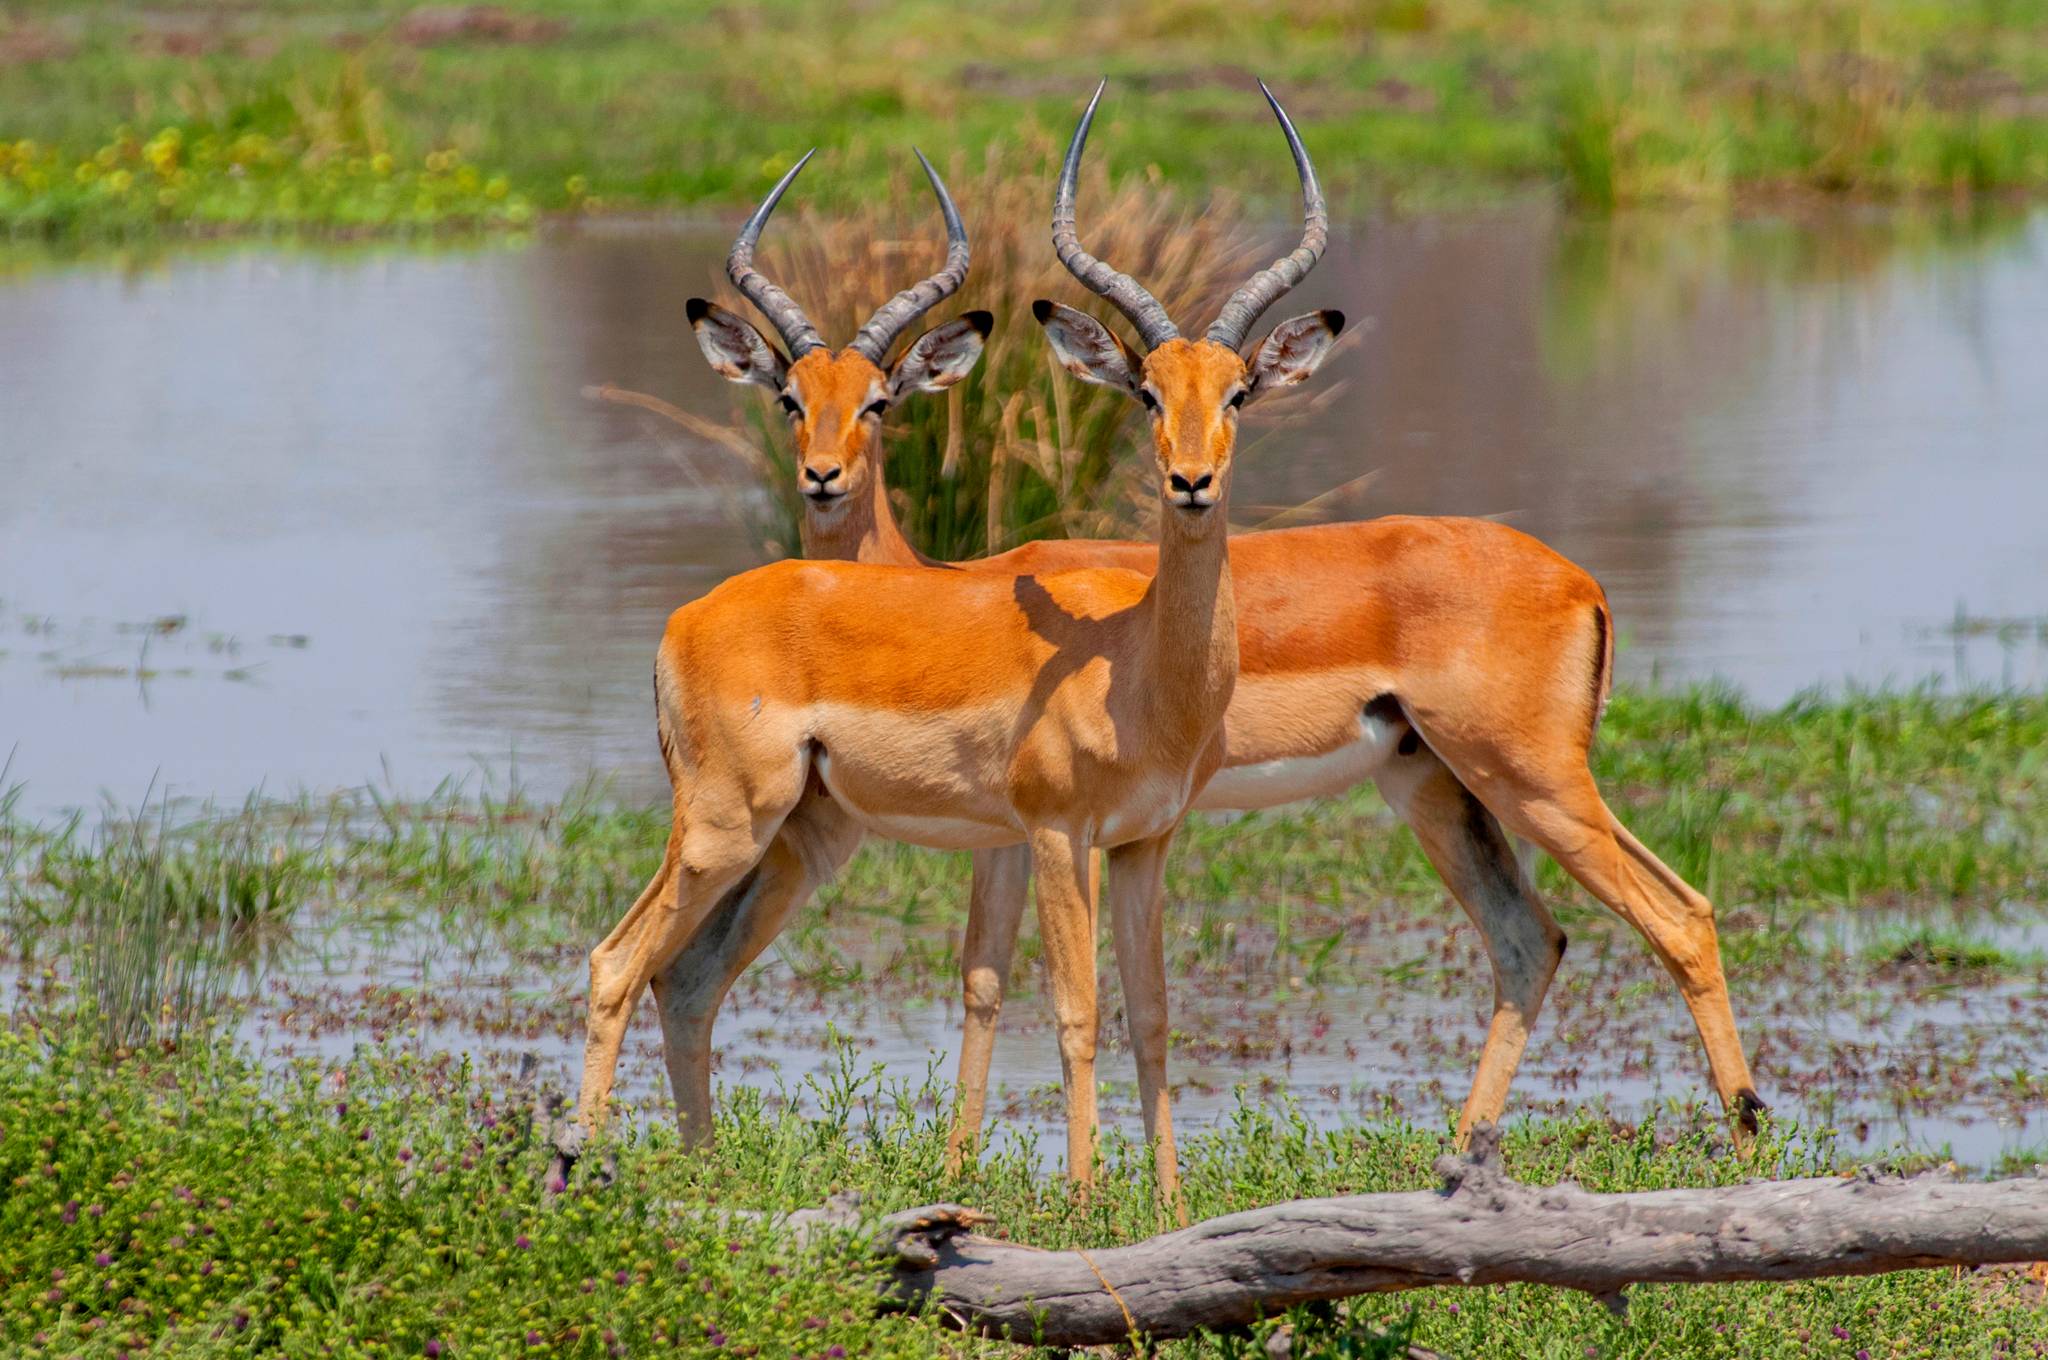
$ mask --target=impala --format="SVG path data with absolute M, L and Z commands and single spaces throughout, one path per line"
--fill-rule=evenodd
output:
M 671 970 L 715 910 L 748 914 L 770 869 L 785 891 L 824 879 L 867 831 L 926 846 L 978 849 L 1024 843 L 1036 885 L 1066 1089 L 1069 1175 L 1092 1176 L 1096 1088 L 1095 916 L 1085 869 L 1092 846 L 1108 848 L 1109 889 L 1141 1093 L 1162 1195 L 1177 1195 L 1177 1169 L 1165 1084 L 1166 1017 L 1161 915 L 1166 850 L 1191 800 L 1222 761 L 1221 723 L 1238 671 L 1238 639 L 1225 538 L 1237 410 L 1255 395 L 1308 378 L 1333 345 L 1342 318 L 1318 311 L 1281 324 L 1248 366 L 1231 347 L 1166 337 L 1129 377 L 1187 403 L 1153 427 L 1161 528 L 1153 574 L 1104 567 L 1031 576 L 832 561 L 787 561 L 740 574 L 672 615 L 655 663 L 658 733 L 675 800 L 663 865 L 625 917 L 592 953 L 588 1029 L 580 1110 L 586 1129 L 603 1117 L 630 1008 L 645 986 L 673 986 Z M 812 400 L 858 390 L 868 440 L 887 404 L 933 371 L 922 340 L 886 373 L 880 365 L 901 329 L 957 286 L 967 267 L 967 247 L 950 211 L 947 271 L 888 303 L 845 350 L 833 354 L 792 303 L 750 265 L 761 212 L 734 250 L 728 273 L 781 330 L 790 358 L 756 334 L 733 351 L 751 380 L 771 382 L 794 419 L 804 419 Z M 1294 280 L 1263 270 L 1224 309 L 1245 326 Z M 807 450 L 804 477 L 813 500 L 849 501 L 845 468 L 813 467 Z M 808 451 L 845 419 L 843 406 L 809 419 Z M 1312 172 L 1290 129 L 1306 194 L 1314 201 Z M 1303 252 L 1320 247 L 1321 222 L 1313 216 Z M 702 323 L 732 324 L 700 307 Z
M 1250 810 L 1341 792 L 1369 778 L 1408 827 L 1480 933 L 1495 976 L 1493 1015 L 1457 1133 L 1502 1114 L 1509 1086 L 1565 947 L 1565 937 L 1520 868 L 1502 825 L 1544 849 L 1597 898 L 1639 931 L 1676 981 L 1703 1041 L 1716 1093 L 1747 1135 L 1760 1108 L 1729 1005 L 1711 904 L 1632 837 L 1606 807 L 1588 769 L 1588 751 L 1611 685 L 1612 621 L 1603 591 L 1588 574 L 1535 539 L 1496 522 L 1457 518 L 1394 518 L 1247 534 L 1229 541 L 1240 644 L 1240 675 L 1225 717 L 1225 765 L 1196 797 L 1196 808 Z M 956 1164 L 979 1134 L 998 1011 L 1025 902 L 1031 860 L 1022 846 L 977 850 L 965 946 L 961 1102 L 948 1146 Z M 821 454 L 859 493 L 846 502 L 811 500 L 802 534 L 807 555 L 933 566 L 906 540 L 891 512 L 874 432 L 851 439 L 854 395 L 829 412 L 811 400 L 793 420 L 807 467 L 826 430 Z M 710 1019 L 730 984 L 774 937 L 808 888 L 793 877 L 787 890 L 757 887 L 709 926 L 663 978 L 667 1007 L 702 1032 L 694 1051 L 707 1054 Z M 1156 429 L 1203 410 L 1204 393 L 1185 368 L 1153 373 L 1111 334 L 1081 314 L 1043 304 L 1037 310 L 1067 367 L 1085 380 L 1118 385 L 1150 408 Z M 1074 228 L 1074 184 L 1100 87 L 1071 142 L 1056 201 L 1054 243 L 1063 262 L 1131 319 L 1148 347 L 1174 339 L 1173 326 L 1143 288 L 1080 251 Z M 1302 171 L 1310 228 L 1302 250 L 1282 261 L 1228 308 L 1195 351 L 1237 351 L 1255 313 L 1310 266 L 1325 237 L 1324 208 L 1294 130 L 1274 103 Z M 1108 565 L 1151 573 L 1157 550 L 1144 543 L 1046 540 L 958 567 L 973 574 L 1038 575 Z M 732 380 L 774 383 L 748 359 L 773 349 L 736 318 L 696 326 L 711 364 Z M 708 1058 L 676 1092 L 683 1109 L 709 1111 Z M 1163 1002 L 1132 997 L 1133 1015 L 1164 1015 Z M 748 225 L 756 232 L 787 184 L 785 180 Z M 692 318 L 711 314 L 693 299 Z

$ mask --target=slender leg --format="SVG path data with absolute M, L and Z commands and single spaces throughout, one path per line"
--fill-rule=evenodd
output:
M 1147 1139 L 1152 1149 L 1161 1200 L 1173 1206 L 1182 1224 L 1186 1222 L 1186 1206 L 1180 1201 L 1177 1157 L 1172 1126 L 1166 1066 L 1170 1030 L 1163 950 L 1164 871 L 1173 833 L 1120 846 L 1109 851 L 1109 887 L 1115 950 L 1123 989 L 1131 1043 L 1136 1064 Z
M 1457 1127 L 1457 1144 L 1462 1147 L 1474 1122 L 1500 1119 L 1513 1077 L 1565 947 L 1565 935 L 1534 890 L 1498 822 L 1426 746 L 1397 757 L 1376 779 L 1383 796 L 1415 833 L 1426 855 L 1482 935 L 1494 976 L 1494 1007 L 1481 1057 Z
M 1031 864 L 1030 847 L 1020 845 L 976 852 L 973 858 L 973 879 L 962 959 L 964 1014 L 959 1070 L 960 1101 L 947 1143 L 946 1170 L 955 1173 L 971 1157 L 982 1127 L 996 1026 L 1027 896 Z
M 795 911 L 849 859 L 861 840 L 861 830 L 826 798 L 809 796 L 780 828 L 758 865 L 728 892 L 687 945 L 651 979 L 663 1032 L 664 1055 L 676 1101 L 679 1126 L 686 1142 L 701 1147 L 711 1142 L 713 1123 L 710 1078 L 713 1026 L 720 1006 L 736 980 L 782 931 Z
M 619 1053 L 634 1005 L 653 977 L 694 934 L 721 897 L 761 858 L 768 837 L 757 840 L 750 831 L 704 827 L 685 832 L 681 816 L 683 801 L 679 796 L 677 814 L 660 869 L 634 905 L 590 956 L 590 988 L 584 1068 L 578 1111 L 583 1127 L 594 1130 L 605 1118 Z
M 1438 748 L 1461 779 L 1508 828 L 1540 846 L 1595 897 L 1630 924 L 1643 936 L 1678 985 L 1703 1043 L 1716 1092 L 1745 1137 L 1757 1130 L 1756 1114 L 1762 1107 L 1737 1033 L 1721 961 L 1712 904 L 1638 842 L 1607 808 L 1579 751 L 1550 760 L 1465 761 Z
M 1092 929 L 1093 907 L 1088 895 L 1087 841 L 1064 830 L 1043 827 L 1032 830 L 1029 843 L 1036 886 L 1041 934 L 1053 1000 L 1067 1106 L 1068 1175 L 1084 1187 L 1093 1180 L 1097 1105 L 1095 1062 L 1098 1022 L 1096 987 L 1096 942 Z

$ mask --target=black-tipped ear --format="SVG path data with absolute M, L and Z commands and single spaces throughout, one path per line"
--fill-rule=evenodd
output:
M 1279 388 L 1300 383 L 1312 376 L 1330 352 L 1344 323 L 1341 312 L 1326 310 L 1301 315 L 1281 323 L 1258 346 L 1250 361 L 1250 396 L 1257 397 Z
M 983 352 L 984 342 L 994 320 L 987 311 L 974 311 L 938 325 L 919 337 L 897 362 L 889 376 L 889 392 L 891 400 L 913 392 L 938 392 L 955 385 L 969 374 Z
M 790 361 L 751 325 L 733 313 L 702 298 L 690 298 L 685 310 L 701 350 L 715 371 L 732 382 L 757 384 L 779 392 Z
M 1095 319 L 1072 308 L 1040 299 L 1032 305 L 1034 315 L 1043 327 L 1062 367 L 1084 381 L 1119 388 L 1135 396 L 1143 363 L 1120 338 Z

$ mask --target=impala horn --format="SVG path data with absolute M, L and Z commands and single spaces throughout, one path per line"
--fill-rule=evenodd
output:
M 734 285 L 774 326 L 789 349 L 792 360 L 826 344 L 794 299 L 753 266 L 754 250 L 762 230 L 786 190 L 816 151 L 808 151 L 775 185 L 743 226 L 729 253 L 725 270 Z
M 903 331 L 930 309 L 961 288 L 969 269 L 971 254 L 967 235 L 956 207 L 937 171 L 921 151 L 914 149 L 938 201 L 946 227 L 947 245 L 945 262 L 939 271 L 901 292 L 880 307 L 848 345 L 879 366 Z
M 1052 226 L 1053 243 L 1060 262 L 1084 285 L 1116 306 L 1136 327 L 1148 350 L 1179 336 L 1179 332 L 1162 305 L 1134 279 L 1090 255 L 1080 245 L 1076 231 L 1074 202 L 1080 159 L 1096 109 L 1107 82 L 1100 82 L 1081 118 L 1067 150 L 1057 187 Z
M 1305 224 L 1301 241 L 1295 250 L 1257 273 L 1230 297 L 1206 333 L 1207 339 L 1236 351 L 1259 315 L 1302 280 L 1317 263 L 1328 241 L 1328 213 L 1310 158 L 1289 117 L 1263 81 L 1258 83 L 1286 136 L 1301 183 Z

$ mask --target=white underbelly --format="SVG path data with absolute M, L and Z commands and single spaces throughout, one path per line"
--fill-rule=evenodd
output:
M 1014 844 L 1024 839 L 1020 829 L 1007 818 L 1007 808 L 961 809 L 956 803 L 953 811 L 942 813 L 929 810 L 912 811 L 900 808 L 865 807 L 848 797 L 844 788 L 834 779 L 830 754 L 822 751 L 816 756 L 816 767 L 822 782 L 840 808 L 871 834 L 909 844 L 938 849 L 979 849 Z
M 1373 776 L 1395 757 L 1398 743 L 1408 729 L 1404 723 L 1390 722 L 1360 713 L 1357 737 L 1344 745 L 1317 755 L 1278 759 L 1223 768 L 1214 775 L 1195 802 L 1195 808 L 1207 810 L 1258 810 L 1300 800 L 1341 794 Z

